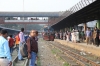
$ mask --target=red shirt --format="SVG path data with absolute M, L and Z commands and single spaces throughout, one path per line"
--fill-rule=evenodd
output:
M 11 38 L 9 40 L 9 47 L 13 47 L 14 45 L 14 40 L 15 39 Z

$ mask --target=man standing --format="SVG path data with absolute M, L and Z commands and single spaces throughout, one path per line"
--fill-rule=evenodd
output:
M 21 28 L 21 32 L 19 34 L 20 42 L 19 43 L 19 47 L 18 56 L 18 60 L 23 60 L 23 58 L 20 51 L 20 45 L 21 47 L 24 42 L 25 42 L 24 33 L 24 28 Z
M 100 42 L 99 35 L 100 35 L 99 28 L 98 30 L 96 26 L 93 33 L 94 43 L 94 45 L 95 43 L 98 48 Z
M 86 38 L 87 46 L 90 42 L 91 34 L 90 28 L 87 28 L 86 34 Z
M 11 66 L 12 64 L 11 59 L 12 61 L 11 56 L 9 48 L 9 45 L 7 40 L 8 32 L 6 30 L 2 30 L 1 32 L 0 41 L 0 66 Z
M 63 33 L 64 32 L 60 31 L 60 39 L 63 40 Z
M 14 38 L 13 40 L 12 35 L 10 35 L 9 42 L 10 52 L 12 55 L 14 43 Z
M 28 55 L 28 59 L 30 59 L 29 66 L 35 66 L 35 63 L 38 51 L 38 45 L 36 40 L 35 39 L 36 35 L 37 37 L 37 31 L 33 30 L 31 30 L 30 35 L 31 36 L 27 39 L 27 43 Z

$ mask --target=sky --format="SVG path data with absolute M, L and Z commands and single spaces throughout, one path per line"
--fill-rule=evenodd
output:
M 18 11 L 16 12 L 20 11 L 24 12 L 22 11 L 31 12 L 52 12 L 61 11 L 65 11 L 69 9 L 80 1 L 81 0 L 4 0 L 0 0 L 0 9 L 1 13 L 3 11 Z M 24 1 L 24 8 L 23 5 L 23 1 Z

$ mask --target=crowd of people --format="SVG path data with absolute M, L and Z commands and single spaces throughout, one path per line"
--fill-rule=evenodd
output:
M 67 42 L 71 41 L 77 43 L 78 43 L 82 42 L 80 43 L 85 42 L 88 44 L 86 45 L 91 44 L 92 44 L 98 47 L 99 47 L 100 43 L 100 30 L 96 27 L 92 30 L 88 27 L 87 26 L 87 30 L 83 31 L 76 30 L 74 29 L 71 31 L 67 31 L 63 32 L 65 31 L 55 32 L 55 38 L 57 39 L 66 40 Z
M 31 30 L 29 34 L 30 35 L 25 35 L 24 32 L 24 28 L 21 28 L 21 31 L 14 36 L 15 35 L 9 35 L 8 37 L 9 32 L 7 30 L 3 29 L 1 30 L 0 35 L 0 66 L 12 66 L 12 54 L 15 49 L 18 53 L 18 59 L 19 61 L 23 61 L 24 60 L 22 54 L 21 53 L 21 49 L 20 49 L 23 44 L 25 43 L 27 46 L 27 54 L 28 54 L 27 58 L 28 58 L 30 62 L 29 61 L 29 66 L 35 66 L 35 62 L 38 57 L 37 52 L 38 54 L 38 41 L 37 43 L 38 39 L 37 37 L 38 35 L 38 31 L 34 30 Z
M 9 35 L 8 37 L 8 33 L 9 33 L 7 30 L 3 29 L 1 30 L 0 35 L 0 66 L 11 66 L 12 64 L 12 54 L 15 49 L 18 53 L 18 60 L 20 61 L 24 60 L 22 54 L 21 55 L 21 51 L 20 49 L 23 44 L 26 44 L 27 46 L 27 54 L 28 54 L 27 58 L 28 58 L 30 62 L 29 61 L 29 66 L 35 66 L 35 62 L 38 57 L 37 52 L 38 54 L 38 41 L 37 43 L 38 39 L 37 37 L 38 35 L 38 31 L 34 30 L 31 30 L 29 34 L 30 35 L 25 35 L 24 32 L 24 28 L 21 28 L 21 31 L 19 32 L 14 36 L 15 35 Z M 92 44 L 98 47 L 99 47 L 100 41 L 100 30 L 96 27 L 95 26 L 94 30 L 89 29 L 91 28 L 86 28 L 88 29 L 84 31 L 80 31 L 73 29 L 72 31 L 68 31 L 70 30 L 63 32 L 65 31 L 55 32 L 55 39 L 67 40 L 65 41 L 69 42 L 71 41 L 75 43 L 85 42 L 88 44 L 86 45 L 91 44 Z

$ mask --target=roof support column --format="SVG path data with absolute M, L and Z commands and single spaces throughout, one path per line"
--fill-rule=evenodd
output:
M 84 24 L 84 34 L 86 32 L 87 28 L 87 24 L 85 22 Z
M 72 31 L 72 27 L 70 27 L 70 31 Z
M 100 20 L 97 20 L 96 26 L 99 30 L 100 28 Z

